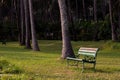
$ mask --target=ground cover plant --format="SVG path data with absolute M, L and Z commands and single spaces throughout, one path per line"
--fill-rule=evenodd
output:
M 73 48 L 75 53 L 77 53 L 77 51 L 81 46 L 92 47 L 96 47 L 100 48 L 99 52 L 98 53 L 97 59 L 96 72 L 95 72 L 91 69 L 88 68 L 93 66 L 90 64 L 86 64 L 86 71 L 85 69 L 84 73 L 81 73 L 82 68 L 82 64 L 80 62 L 79 64 L 79 68 L 71 66 L 68 67 L 66 61 L 67 60 L 64 60 L 60 59 L 61 53 L 61 48 L 62 42 L 53 40 L 54 41 L 46 40 L 41 40 L 40 39 L 39 44 L 41 51 L 36 52 L 28 49 L 26 49 L 22 46 L 19 46 L 18 42 L 7 42 L 6 46 L 4 45 L 0 45 L 0 60 L 4 60 L 18 67 L 17 70 L 21 70 L 24 72 L 16 73 L 1 73 L 0 76 L 0 80 L 119 80 L 120 78 L 120 44 L 119 42 L 105 41 L 94 42 L 92 41 L 78 41 L 76 42 L 72 41 Z

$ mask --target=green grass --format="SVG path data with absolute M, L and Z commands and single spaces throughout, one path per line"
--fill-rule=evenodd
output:
M 24 72 L 20 74 L 11 74 L 17 79 L 10 79 L 13 80 L 119 80 L 120 78 L 120 43 L 109 41 L 101 41 L 97 42 L 89 41 L 82 41 L 72 42 L 73 48 L 75 53 L 76 53 L 80 46 L 95 47 L 101 48 L 100 49 L 98 53 L 97 59 L 96 72 L 92 71 L 94 70 L 88 69 L 88 68 L 92 66 L 91 64 L 87 64 L 85 65 L 87 68 L 84 72 L 85 73 L 81 73 L 82 68 L 82 64 L 79 64 L 79 68 L 71 66 L 68 67 L 66 64 L 66 60 L 62 60 L 60 59 L 61 53 L 61 48 L 62 44 L 61 41 L 55 41 L 41 40 L 40 39 L 39 44 L 41 51 L 39 52 L 26 49 L 25 50 L 23 46 L 18 46 L 20 45 L 16 42 L 8 42 L 6 46 L 2 45 L 0 45 L 0 60 L 6 60 L 15 65 L 16 66 L 20 67 L 19 68 L 24 70 Z M 1 74 L 2 76 L 0 80 L 7 80 L 6 77 L 6 74 Z M 9 75 L 7 76 L 8 78 L 9 76 Z

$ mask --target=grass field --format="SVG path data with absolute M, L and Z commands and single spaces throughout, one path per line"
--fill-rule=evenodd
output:
M 81 73 L 82 68 L 82 64 L 80 62 L 79 67 L 79 68 L 71 66 L 68 67 L 65 60 L 60 59 L 61 53 L 61 45 L 62 45 L 61 41 L 56 41 L 40 40 L 39 42 L 40 50 L 42 51 L 37 52 L 30 50 L 26 49 L 22 46 L 19 46 L 18 42 L 8 42 L 6 46 L 0 44 L 0 60 L 6 60 L 12 64 L 16 64 L 14 65 L 17 66 L 24 71 L 21 74 L 0 74 L 0 80 L 120 80 L 120 43 L 117 42 L 107 41 L 91 42 L 93 41 L 82 41 L 72 42 L 73 48 L 75 53 L 77 53 L 77 50 L 82 46 L 92 47 L 96 47 L 100 48 L 99 52 L 98 53 L 97 59 L 96 72 L 92 71 L 94 70 L 88 69 L 88 68 L 93 66 L 90 64 L 86 64 L 86 71 L 85 69 L 84 73 Z M 8 77 L 10 78 L 12 79 L 8 79 Z M 12 77 L 10 76 L 12 75 Z

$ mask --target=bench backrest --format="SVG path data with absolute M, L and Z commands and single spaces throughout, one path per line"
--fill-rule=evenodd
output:
M 90 48 L 84 47 L 80 47 L 79 51 L 78 52 L 79 55 L 85 55 L 83 56 L 93 57 L 95 59 L 97 55 L 98 48 Z

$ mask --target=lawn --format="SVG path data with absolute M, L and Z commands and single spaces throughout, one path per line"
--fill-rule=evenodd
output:
M 0 74 L 0 80 L 119 80 L 120 78 L 120 43 L 116 42 L 108 41 L 101 41 L 97 42 L 91 41 L 78 41 L 76 42 L 72 41 L 73 48 L 75 53 L 77 53 L 77 50 L 82 46 L 93 47 L 97 47 L 100 49 L 98 53 L 97 59 L 96 72 L 95 72 L 91 69 L 88 68 L 93 66 L 90 64 L 85 64 L 86 68 L 84 72 L 85 73 L 81 73 L 82 68 L 82 64 L 80 62 L 79 67 L 79 68 L 71 66 L 68 67 L 66 63 L 66 60 L 64 60 L 60 58 L 61 54 L 61 49 L 62 43 L 61 41 L 51 40 L 40 40 L 39 42 L 40 50 L 42 51 L 37 52 L 27 49 L 26 50 L 23 46 L 19 46 L 18 42 L 7 42 L 6 46 L 0 44 L 0 60 L 5 60 L 18 67 L 24 71 L 19 74 Z M 7 79 L 10 78 L 12 79 Z

